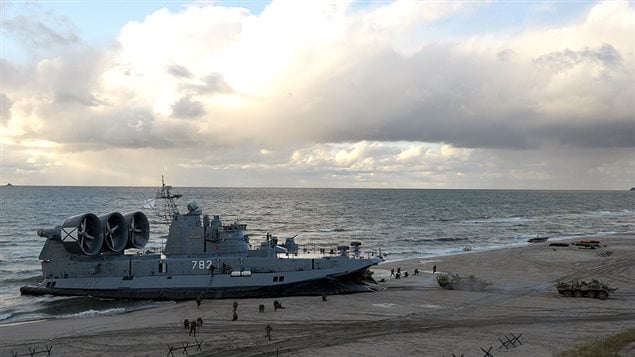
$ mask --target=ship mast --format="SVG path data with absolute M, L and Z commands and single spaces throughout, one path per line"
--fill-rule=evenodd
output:
M 158 211 L 158 216 L 162 219 L 164 224 L 170 224 L 173 220 L 175 216 L 179 214 L 177 205 L 175 199 L 182 197 L 182 194 L 178 193 L 171 193 L 172 186 L 168 185 L 165 185 L 163 174 L 162 177 L 162 186 L 160 190 L 158 190 L 155 198 L 163 201 L 162 205 Z

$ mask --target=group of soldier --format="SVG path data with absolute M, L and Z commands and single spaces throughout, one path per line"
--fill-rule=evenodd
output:
M 390 273 L 390 278 L 400 279 L 402 276 L 402 272 L 401 267 L 397 267 L 396 271 L 396 273 L 394 268 L 391 268 Z M 415 275 L 415 276 L 419 275 L 419 269 L 415 267 L 413 275 Z M 406 271 L 403 272 L 403 277 L 406 278 L 409 276 L 409 273 Z M 436 263 L 433 267 L 433 274 L 435 274 L 437 269 Z
M 184 328 L 189 330 L 189 336 L 196 335 L 196 328 L 202 326 L 203 322 L 202 318 L 199 317 L 195 320 L 184 319 Z M 235 300 L 232 304 L 232 321 L 238 321 L 238 315 L 237 311 L 238 307 L 238 302 Z M 265 328 L 265 337 L 271 342 L 271 334 L 272 328 L 270 324 L 267 324 Z M 282 305 L 278 300 L 274 300 L 273 303 L 274 311 L 277 311 L 279 309 L 285 309 Z M 198 309 L 200 309 L 200 306 L 203 300 L 201 296 L 197 296 L 195 300 Z M 265 309 L 265 304 L 259 304 L 258 309 L 260 313 L 264 313 Z M 327 301 L 327 295 L 322 293 L 322 301 Z
M 390 277 L 392 278 L 393 277 L 396 279 L 400 279 L 402 276 L 402 272 L 401 267 L 398 267 L 396 273 L 394 268 L 391 269 L 391 273 Z M 406 271 L 403 272 L 403 277 L 406 278 L 409 276 L 409 273 Z M 414 273 L 414 275 L 418 275 L 420 273 L 419 272 L 418 268 L 415 268 Z
M 196 338 L 196 331 L 197 327 L 199 327 L 203 325 L 203 321 L 201 317 L 199 317 L 195 320 L 191 320 L 191 321 L 187 319 L 184 320 L 184 327 L 185 329 L 189 329 L 189 336 L 192 336 L 192 333 Z

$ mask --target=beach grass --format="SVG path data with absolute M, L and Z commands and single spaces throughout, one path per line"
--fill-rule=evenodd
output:
M 556 357 L 610 357 L 619 356 L 619 352 L 631 343 L 635 342 L 635 328 L 629 328 L 619 333 L 607 336 L 603 338 L 580 345 L 570 350 L 564 351 L 557 354 Z

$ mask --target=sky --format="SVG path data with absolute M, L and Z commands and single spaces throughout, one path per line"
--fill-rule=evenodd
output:
M 162 175 L 174 186 L 233 187 L 315 187 L 626 190 L 635 185 L 635 14 L 633 1 L 292 1 L 1 1 L 0 66 L 0 183 L 17 185 L 158 186 Z

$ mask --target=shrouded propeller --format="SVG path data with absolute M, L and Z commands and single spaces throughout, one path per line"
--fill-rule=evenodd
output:
M 100 252 L 104 241 L 104 233 L 100 219 L 95 214 L 87 213 L 89 214 L 78 215 L 67 219 L 61 227 L 60 236 L 65 248 L 70 252 L 78 254 L 95 255 Z
M 104 228 L 104 235 L 105 243 L 102 248 L 103 251 L 123 252 L 128 242 L 128 233 L 126 229 L 126 221 L 123 215 L 117 212 L 113 212 L 108 214 L 100 216 L 99 218 Z
M 144 247 L 147 243 L 149 239 L 149 223 L 147 218 L 145 214 L 141 212 L 137 211 L 137 212 L 128 213 L 124 217 L 126 221 L 128 229 L 128 239 L 127 243 L 126 248 L 135 248 L 140 249 Z

